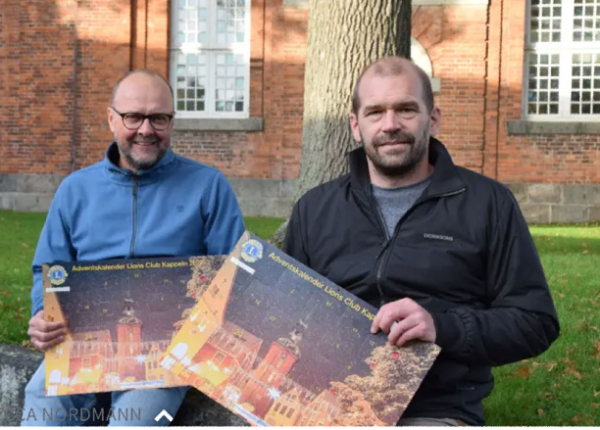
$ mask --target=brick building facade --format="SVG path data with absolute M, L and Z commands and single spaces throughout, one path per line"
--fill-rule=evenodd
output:
M 0 0 L 0 209 L 45 210 L 59 181 L 68 173 L 101 159 L 111 136 L 105 116 L 113 83 L 131 68 L 148 67 L 168 75 L 175 89 L 178 109 L 173 145 L 176 152 L 220 168 L 232 182 L 246 215 L 283 215 L 291 200 L 301 153 L 303 78 L 307 36 L 308 0 L 187 0 Z M 457 163 L 511 185 L 530 221 L 549 222 L 600 220 L 600 50 L 591 43 L 600 41 L 600 3 L 596 0 L 503 0 L 413 0 L 413 54 L 419 53 L 419 63 L 430 67 L 437 101 L 443 113 L 440 137 Z M 205 113 L 192 111 L 209 105 Z M 591 37 L 584 30 L 592 24 Z

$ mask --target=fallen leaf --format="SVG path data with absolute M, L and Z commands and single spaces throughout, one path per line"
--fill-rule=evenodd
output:
M 594 398 L 600 396 L 600 391 L 595 391 L 594 389 Z
M 22 243 L 22 247 L 25 248 L 29 248 L 29 247 L 26 243 Z
M 588 251 L 587 249 L 583 251 L 582 254 L 588 254 L 589 253 L 589 249 Z
M 596 358 L 600 359 L 600 341 L 596 341 L 595 343 L 595 347 L 594 354 L 593 354 Z
M 582 246 L 584 247 L 587 247 L 588 245 L 588 244 L 584 242 L 583 244 L 582 242 Z
M 555 369 L 556 365 L 556 363 L 548 363 L 547 365 L 548 371 L 551 371 Z
M 572 417 L 570 420 L 571 423 L 576 423 L 574 424 L 580 423 L 582 422 L 582 418 L 581 417 L 576 415 L 577 416 Z
M 537 409 L 537 415 L 541 417 L 542 416 L 544 415 L 544 410 L 540 408 L 541 409 Z
M 514 369 L 515 377 L 522 379 L 526 379 L 532 376 L 534 373 L 532 369 L 528 367 L 524 366 L 519 366 Z
M 561 293 L 559 293 L 559 297 L 562 298 L 566 297 L 565 296 L 565 294 Z
M 591 403 L 591 407 L 595 409 L 598 408 L 600 408 L 600 404 L 598 403 Z

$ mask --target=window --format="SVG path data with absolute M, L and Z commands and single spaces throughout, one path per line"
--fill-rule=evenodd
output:
M 212 359 L 213 364 L 217 365 L 215 366 L 220 366 L 225 358 L 225 356 L 224 354 L 220 352 L 216 352 Z
M 170 64 L 170 75 L 175 94 L 175 107 L 178 117 L 187 118 L 207 117 L 218 118 L 248 118 L 248 102 L 249 98 L 250 10 L 249 0 L 174 0 L 172 8 L 172 24 Z
M 600 0 L 528 0 L 527 20 L 528 24 L 525 48 L 525 69 L 524 114 L 528 119 L 543 120 L 570 120 L 581 121 L 596 119 L 600 111 Z

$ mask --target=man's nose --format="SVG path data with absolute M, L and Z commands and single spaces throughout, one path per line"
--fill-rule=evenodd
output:
M 383 120 L 382 130 L 386 132 L 391 132 L 396 131 L 401 128 L 400 120 L 398 116 L 395 111 L 391 109 L 386 111 L 384 115 Z
M 154 133 L 154 131 L 150 123 L 150 122 L 149 118 L 145 118 L 142 123 L 138 129 L 138 134 L 144 135 L 145 136 L 150 135 Z

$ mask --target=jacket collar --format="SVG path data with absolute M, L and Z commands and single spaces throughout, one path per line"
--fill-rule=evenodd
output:
M 168 149 L 164 156 L 153 166 L 149 169 L 141 170 L 136 173 L 129 170 L 119 167 L 119 160 L 120 156 L 116 142 L 113 142 L 107 149 L 103 163 L 105 172 L 110 179 L 119 183 L 127 185 L 131 185 L 134 176 L 137 178 L 140 184 L 151 183 L 157 180 L 169 169 L 173 166 L 177 156 L 171 149 Z
M 444 145 L 436 139 L 431 136 L 429 146 L 429 161 L 434 167 L 434 172 L 431 177 L 431 182 L 425 193 L 425 196 L 435 196 L 458 191 L 466 187 L 458 174 L 457 168 L 454 164 L 450 155 Z M 366 155 L 362 146 L 349 153 L 349 160 L 351 180 L 352 187 L 360 190 L 369 193 L 371 184 Z

